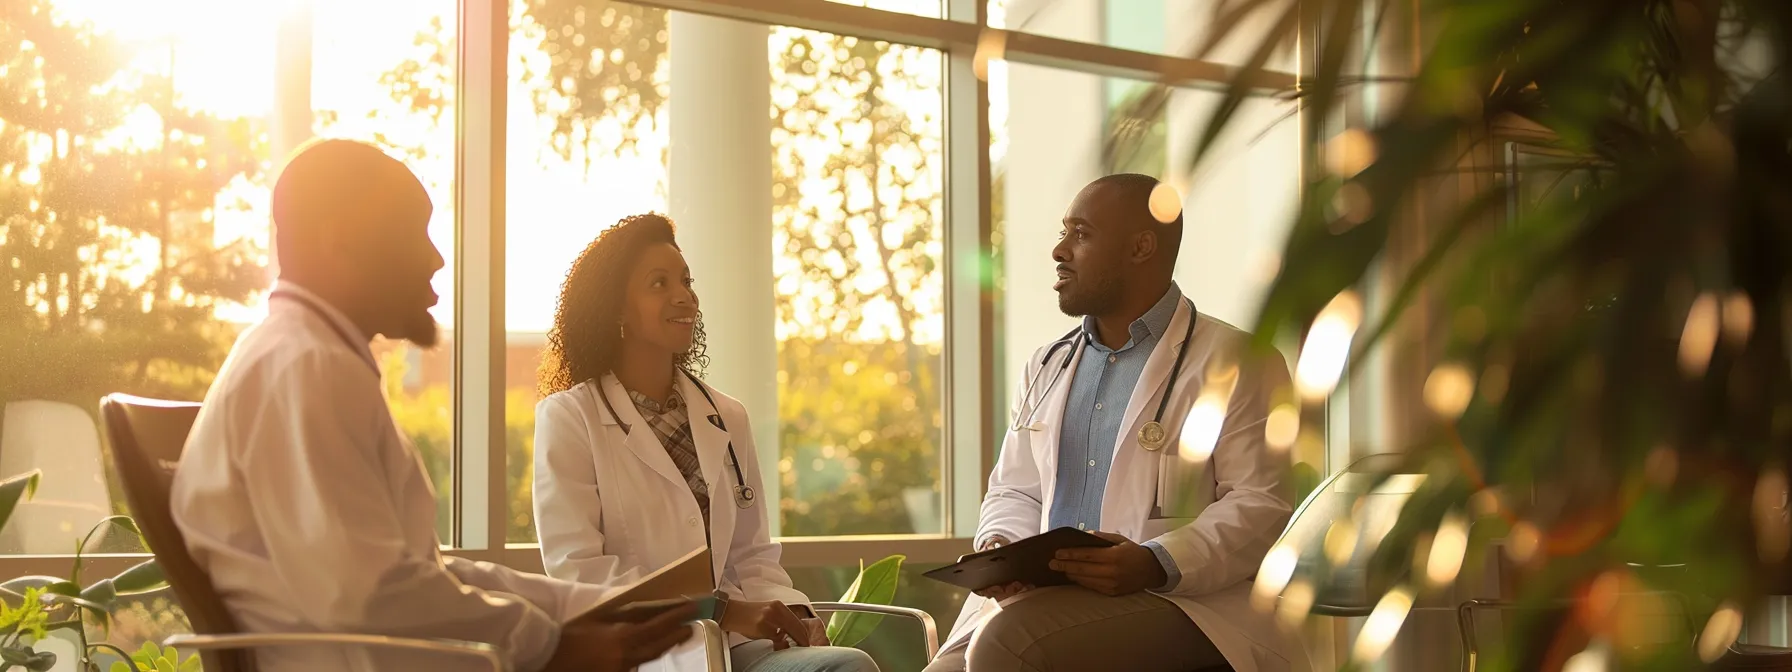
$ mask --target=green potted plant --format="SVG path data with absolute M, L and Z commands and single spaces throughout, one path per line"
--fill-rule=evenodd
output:
M 142 536 L 129 516 L 114 515 L 99 522 L 76 542 L 74 560 L 69 577 L 23 576 L 0 583 L 0 671 L 18 668 L 38 672 L 67 669 L 77 672 L 98 671 L 95 654 L 106 651 L 119 658 L 131 672 L 144 672 L 130 654 L 109 643 L 89 640 L 87 628 L 90 622 L 105 630 L 120 597 L 150 592 L 167 585 L 161 570 L 153 559 L 135 565 L 116 575 L 83 585 L 84 553 L 96 533 L 109 525 Z M 0 528 L 4 527 L 17 505 L 34 494 L 41 473 L 34 471 L 0 481 Z M 65 638 L 76 654 L 73 661 L 65 660 L 37 645 L 53 638 Z
M 841 597 L 839 602 L 888 606 L 893 603 L 899 581 L 901 565 L 907 556 L 891 555 L 868 566 L 861 561 L 860 572 Z M 828 639 L 834 646 L 855 647 L 870 635 L 882 621 L 883 615 L 855 612 L 837 612 L 830 617 L 827 632 Z

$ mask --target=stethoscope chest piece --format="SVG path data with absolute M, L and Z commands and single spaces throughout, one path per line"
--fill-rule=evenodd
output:
M 1155 452 L 1160 451 L 1165 445 L 1167 435 L 1161 423 L 1154 420 L 1146 423 L 1140 430 L 1138 436 L 1140 446 L 1146 451 Z
M 751 507 L 756 500 L 757 493 L 752 487 L 744 485 L 738 485 L 734 487 L 735 501 L 738 508 L 747 509 Z

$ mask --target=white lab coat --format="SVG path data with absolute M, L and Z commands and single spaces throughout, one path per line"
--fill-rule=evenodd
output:
M 1274 391 L 1288 387 L 1287 367 L 1279 355 L 1241 366 L 1211 459 L 1203 464 L 1177 455 L 1182 424 L 1201 393 L 1211 367 L 1220 372 L 1242 355 L 1250 334 L 1193 311 L 1184 301 L 1151 354 L 1127 406 L 1102 501 L 1101 528 L 1140 542 L 1157 540 L 1175 560 L 1182 576 L 1172 590 L 1156 593 L 1177 604 L 1212 641 L 1237 672 L 1305 672 L 1311 666 L 1298 639 L 1281 630 L 1271 614 L 1259 612 L 1250 604 L 1251 578 L 1289 520 L 1293 507 L 1285 485 L 1289 457 L 1265 446 L 1264 428 Z M 1073 361 L 1054 387 L 1032 392 L 1043 397 L 1031 429 L 1009 430 L 989 482 L 976 539 L 978 548 L 993 534 L 1016 540 L 1045 532 L 1055 492 L 1060 427 L 1077 362 Z M 1138 446 L 1138 430 L 1153 418 L 1190 319 L 1198 319 L 1163 423 L 1170 439 L 1162 452 L 1149 452 Z M 966 639 L 999 608 L 993 600 L 970 596 L 946 644 L 950 647 Z M 1041 347 L 1029 361 L 1024 382 L 1040 371 L 1047 348 Z M 1063 347 L 1036 385 L 1043 389 L 1064 360 Z M 1015 406 L 1029 402 L 1017 391 Z
M 316 312 L 287 297 L 272 299 L 267 319 L 242 334 L 210 389 L 186 444 L 172 487 L 172 514 L 196 563 L 205 570 L 240 628 L 247 632 L 344 632 L 488 642 L 501 648 L 519 671 L 538 670 L 553 655 L 561 622 L 588 609 L 616 590 L 603 585 L 579 585 L 441 555 L 432 487 L 416 452 L 393 424 L 367 342 L 343 315 L 298 286 L 283 281 L 277 288 L 308 296 L 324 310 Z M 322 670 L 476 670 L 479 664 L 464 657 L 321 646 L 262 649 L 255 653 L 262 669 L 270 672 Z M 331 328 L 332 323 L 355 342 L 347 342 Z
M 780 564 L 781 546 L 768 537 L 768 510 L 753 436 L 743 404 L 709 387 L 718 408 L 713 408 L 687 376 L 677 375 L 678 394 L 685 400 L 703 477 L 709 485 L 711 518 L 707 538 L 700 509 L 678 467 L 613 374 L 543 398 L 536 410 L 534 505 L 545 569 L 551 577 L 573 581 L 615 584 L 635 580 L 709 543 L 716 585 L 734 599 L 805 604 L 810 600 L 796 589 Z M 692 640 L 642 670 L 704 670 L 699 641 Z M 737 476 L 728 464 L 727 448 L 731 439 L 747 484 L 759 495 L 749 509 L 738 508 L 734 496 Z M 613 409 L 631 429 L 626 434 L 596 394 L 601 383 Z M 718 413 L 730 431 L 725 432 L 706 418 Z M 746 641 L 733 635 L 732 645 Z

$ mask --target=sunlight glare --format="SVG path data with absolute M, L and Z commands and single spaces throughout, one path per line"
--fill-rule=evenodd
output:
M 1291 546 L 1279 543 L 1266 554 L 1257 574 L 1252 593 L 1252 603 L 1260 612 L 1269 613 L 1274 610 L 1277 598 L 1289 584 L 1299 563 L 1299 552 Z
M 1203 463 L 1212 455 L 1223 428 L 1228 400 L 1225 392 L 1207 389 L 1199 396 L 1185 419 L 1179 439 L 1179 457 L 1186 462 Z
M 1294 405 L 1285 403 L 1277 405 L 1268 415 L 1265 424 L 1265 441 L 1270 448 L 1279 452 L 1291 448 L 1299 437 L 1300 417 L 1298 409 Z
M 1368 131 L 1352 128 L 1339 133 L 1326 142 L 1324 149 L 1326 167 L 1331 173 L 1346 179 L 1353 177 L 1374 163 L 1378 152 L 1375 139 Z
M 1754 319 L 1754 313 L 1751 300 L 1745 292 L 1735 291 L 1726 296 L 1721 310 L 1723 334 L 1724 338 L 1732 345 L 1741 345 L 1746 343 L 1752 331 Z
M 981 31 L 976 49 L 973 58 L 973 69 L 977 79 L 988 82 L 990 78 L 990 63 L 1005 59 L 1006 31 L 990 28 L 986 28 Z
M 1343 567 L 1347 565 L 1355 553 L 1358 543 L 1357 523 L 1350 517 L 1346 516 L 1333 521 L 1324 538 L 1323 545 L 1326 558 L 1333 567 Z
M 1316 591 L 1310 582 L 1303 579 L 1292 582 L 1284 592 L 1280 600 L 1276 611 L 1278 620 L 1284 628 L 1291 630 L 1297 629 L 1309 614 L 1316 597 Z
M 1353 652 L 1353 659 L 1359 663 L 1367 663 L 1379 659 L 1392 643 L 1399 632 L 1413 605 L 1414 597 L 1409 589 L 1402 587 L 1389 592 L 1380 599 L 1363 625 Z
M 1362 317 L 1362 304 L 1355 292 L 1347 289 L 1337 295 L 1315 318 L 1299 357 L 1296 368 L 1296 385 L 1304 401 L 1315 402 L 1324 399 L 1336 387 L 1348 358 L 1352 339 Z
M 1427 379 L 1423 391 L 1423 397 L 1427 406 L 1441 417 L 1452 420 L 1460 417 L 1471 401 L 1475 388 L 1474 376 L 1463 365 L 1456 363 L 1446 363 L 1435 368 Z
M 1703 374 L 1708 364 L 1717 339 L 1719 327 L 1719 308 L 1717 298 L 1710 292 L 1700 293 L 1689 308 L 1679 345 L 1679 362 L 1682 372 L 1692 378 Z
M 1443 587 L 1454 581 L 1461 569 L 1466 553 L 1468 541 L 1468 521 L 1462 514 L 1453 511 L 1445 515 L 1436 532 L 1426 564 L 1426 578 L 1433 587 Z
M 1182 194 L 1167 182 L 1159 182 L 1151 191 L 1148 197 L 1148 207 L 1153 218 L 1161 224 L 1171 224 L 1182 215 Z
M 1561 672 L 1604 672 L 1609 669 L 1610 650 L 1603 642 L 1596 642 L 1569 658 L 1564 664 Z
M 1757 551 L 1761 562 L 1768 564 L 1776 564 L 1785 559 L 1792 548 L 1792 521 L 1788 517 L 1788 480 L 1786 471 L 1776 466 L 1764 470 L 1758 478 L 1754 491 L 1752 511 L 1755 523 Z
M 1698 637 L 1697 648 L 1702 662 L 1711 663 L 1721 658 L 1740 635 L 1743 620 L 1741 611 L 1735 604 L 1726 602 L 1713 613 Z

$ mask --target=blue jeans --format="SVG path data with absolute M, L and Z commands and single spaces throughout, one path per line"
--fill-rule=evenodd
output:
M 831 646 L 805 647 L 792 647 L 774 652 L 772 643 L 767 640 L 755 640 L 733 647 L 730 651 L 734 672 L 879 672 L 879 669 L 869 655 L 857 649 Z

